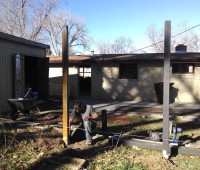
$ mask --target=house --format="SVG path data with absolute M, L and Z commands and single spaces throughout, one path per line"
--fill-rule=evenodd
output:
M 69 70 L 69 81 L 68 85 L 69 91 L 69 95 L 73 98 L 78 98 L 79 96 L 83 96 L 88 95 L 86 96 L 91 96 L 91 65 L 83 62 L 84 61 L 91 58 L 91 56 L 90 55 L 86 55 L 78 56 L 80 55 L 76 56 L 69 56 L 70 67 Z M 62 57 L 60 56 L 51 56 L 49 60 L 49 95 L 52 96 L 61 96 L 62 94 Z
M 0 32 L 0 112 L 8 111 L 10 108 L 7 102 L 7 98 L 13 98 L 24 97 L 26 92 L 27 88 L 31 88 L 39 94 L 39 98 L 43 99 L 48 98 L 48 76 L 49 62 L 47 57 L 46 59 L 46 49 L 51 48 L 47 45 L 21 38 L 11 35 Z
M 140 102 L 144 101 L 149 102 L 154 102 L 158 100 L 155 88 L 155 83 L 163 82 L 164 66 L 164 53 L 144 53 L 142 54 L 110 54 L 94 55 L 72 56 L 69 57 L 69 74 L 70 96 L 74 98 L 78 98 L 81 96 L 89 96 L 95 99 L 112 100 L 131 100 L 136 102 Z M 171 102 L 190 103 L 200 103 L 200 53 L 175 52 L 177 53 L 171 53 L 170 58 L 170 82 L 171 87 L 170 94 L 170 98 Z M 50 69 L 61 68 L 62 60 L 61 62 L 61 57 L 50 57 Z M 51 84 L 54 80 L 50 78 Z M 62 83 L 62 81 L 57 81 L 57 83 Z M 57 92 L 61 94 L 61 89 Z

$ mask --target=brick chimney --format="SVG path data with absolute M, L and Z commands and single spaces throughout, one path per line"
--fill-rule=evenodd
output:
M 175 52 L 178 53 L 186 53 L 187 51 L 187 46 L 184 45 L 184 44 L 180 44 L 175 47 Z

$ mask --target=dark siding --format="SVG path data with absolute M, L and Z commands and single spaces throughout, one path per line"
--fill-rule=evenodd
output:
M 23 44 L 18 42 L 14 42 L 9 40 L 3 39 L 2 40 L 0 36 L 0 112 L 4 112 L 9 110 L 10 108 L 8 104 L 7 103 L 7 99 L 9 98 L 13 98 L 14 96 L 14 90 L 13 92 L 14 86 L 14 82 L 13 75 L 14 71 L 13 64 L 13 59 L 17 53 L 18 55 L 28 56 L 40 58 L 46 58 L 46 49 L 36 46 L 32 46 L 29 44 Z M 42 78 L 40 78 L 45 80 L 48 79 L 48 72 L 46 71 L 49 64 L 45 62 L 41 62 L 43 63 L 38 64 L 40 68 L 45 68 L 43 69 L 38 69 L 44 71 L 45 69 L 45 71 L 40 73 Z M 38 86 L 42 86 L 41 95 L 46 97 L 48 94 L 48 83 L 44 83 L 40 81 Z M 43 64 L 47 64 L 47 65 L 43 66 L 41 65 Z M 43 87 L 46 86 L 45 88 Z

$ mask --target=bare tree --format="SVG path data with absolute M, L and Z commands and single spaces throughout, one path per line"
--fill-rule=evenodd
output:
M 44 24 L 48 17 L 55 8 L 58 3 L 58 0 L 9 0 L 5 1 L 1 0 L 0 3 L 0 8 L 1 12 L 0 19 L 1 24 L 0 27 L 0 31 L 6 33 L 17 36 L 25 38 L 32 40 L 39 41 L 42 39 L 43 29 Z
M 134 50 L 133 41 L 132 42 L 131 38 L 126 38 L 121 36 L 121 37 L 116 38 L 113 43 L 111 43 L 107 40 L 108 41 L 104 41 L 97 43 L 97 50 L 98 50 L 100 54 L 121 54 L 130 53 Z
M 89 39 L 88 32 L 84 23 L 80 18 L 73 18 L 67 10 L 62 8 L 64 7 L 59 4 L 61 0 L 9 0 L 3 1 L 5 0 L 0 0 L 0 9 L 1 13 L 0 18 L 0 31 L 6 33 L 20 37 L 40 42 L 48 44 L 51 46 L 53 53 L 59 55 L 61 52 L 61 46 L 62 36 L 61 38 L 62 30 L 62 25 L 69 25 L 69 45 L 71 53 L 74 53 L 83 48 L 89 48 Z
M 172 31 L 171 47 L 171 51 L 173 52 L 175 51 L 175 47 L 179 44 L 183 44 L 187 46 L 187 51 L 190 52 L 195 52 L 199 51 L 200 47 L 200 38 L 198 34 L 193 30 L 195 29 L 189 29 L 186 22 L 185 22 L 177 27 L 179 28 L 174 31 Z M 157 28 L 155 25 L 150 25 L 152 26 L 149 26 L 146 33 L 149 40 L 151 44 L 152 44 L 151 49 L 153 52 L 159 52 L 163 53 L 164 51 L 164 43 L 163 45 L 164 39 L 164 31 L 163 27 L 162 29 Z M 173 34 L 173 32 L 176 32 L 176 34 Z
M 107 40 L 108 41 L 103 40 L 105 41 L 101 41 L 97 43 L 97 50 L 98 50 L 100 54 L 111 54 L 112 52 L 112 48 L 111 50 L 112 47 L 110 46 L 112 46 L 110 42 Z
M 156 25 L 152 25 L 148 27 L 147 34 L 149 40 L 152 45 L 152 48 L 153 52 L 158 52 L 156 53 L 163 52 L 163 44 L 164 32 L 163 34 L 164 29 L 159 30 L 154 26 Z
M 91 38 L 89 37 L 89 33 L 84 22 L 81 18 L 76 17 L 72 17 L 69 11 L 68 11 L 61 9 L 60 10 L 55 12 L 48 18 L 47 22 L 48 22 L 45 27 L 46 30 L 48 35 L 46 37 L 48 38 L 46 39 L 49 44 L 52 44 L 53 52 L 59 55 L 61 54 L 62 36 L 62 29 L 63 25 L 68 25 L 69 33 L 69 44 L 70 54 L 74 54 L 81 53 L 82 49 L 89 49 L 90 41 L 91 43 Z
M 183 44 L 187 45 L 187 51 L 190 52 L 196 52 L 200 50 L 200 37 L 198 33 L 194 31 L 196 30 L 194 29 L 190 29 L 187 24 L 187 22 L 185 22 L 181 24 L 177 27 L 181 29 L 180 33 L 183 33 L 179 35 L 174 37 L 175 40 L 174 47 L 179 44 Z M 178 32 L 180 31 L 175 31 Z

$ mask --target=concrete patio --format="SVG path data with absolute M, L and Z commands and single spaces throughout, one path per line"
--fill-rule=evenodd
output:
M 157 118 L 162 118 L 163 116 L 163 105 L 156 102 L 139 102 L 139 103 L 132 101 L 114 101 L 96 100 L 89 98 L 80 98 L 80 99 L 83 103 L 92 105 L 94 109 L 98 112 L 100 112 L 103 110 L 107 110 L 108 115 L 109 114 L 113 114 L 117 115 L 124 114 L 130 115 L 145 116 Z M 170 116 L 172 116 L 177 115 L 179 119 L 185 119 L 189 121 L 197 120 L 200 121 L 200 104 L 182 103 L 174 103 L 170 104 Z M 74 100 L 70 102 L 70 109 L 72 108 Z

